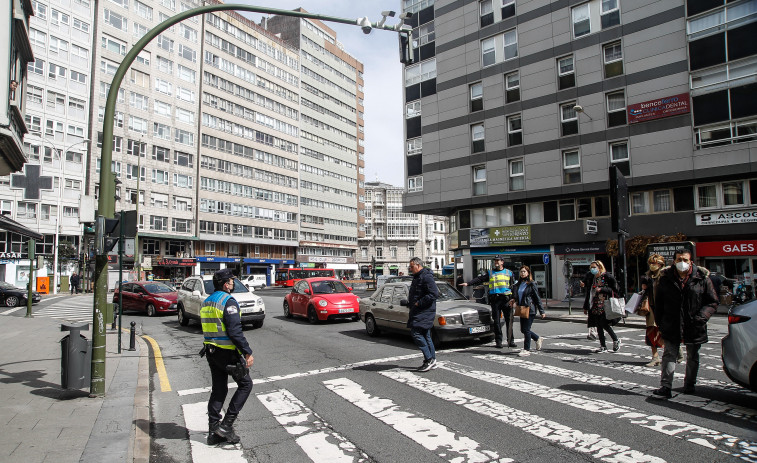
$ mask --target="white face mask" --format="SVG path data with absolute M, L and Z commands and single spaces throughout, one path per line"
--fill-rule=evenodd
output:
M 683 273 L 688 271 L 690 267 L 690 264 L 686 262 L 680 261 L 675 264 L 678 271 L 682 272 Z

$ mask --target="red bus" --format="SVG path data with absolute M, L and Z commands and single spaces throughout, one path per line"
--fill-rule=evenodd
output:
M 298 281 L 302 279 L 314 277 L 330 277 L 335 278 L 335 271 L 332 269 L 298 268 L 281 268 L 276 270 L 275 275 L 275 286 L 284 287 L 291 287 Z

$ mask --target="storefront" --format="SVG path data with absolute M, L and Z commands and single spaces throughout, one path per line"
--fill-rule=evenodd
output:
M 185 278 L 193 274 L 193 270 L 197 263 L 195 258 L 181 258 L 160 257 L 153 259 L 152 266 L 153 281 L 161 281 L 174 286 L 178 287 Z
M 271 287 L 274 283 L 274 277 L 276 268 L 289 267 L 295 264 L 295 260 L 289 259 L 266 259 L 244 258 L 243 263 L 244 275 L 250 275 L 255 274 L 266 275 L 266 284 Z
M 580 287 L 580 283 L 589 271 L 591 262 L 598 260 L 602 261 L 608 271 L 612 271 L 611 261 L 606 254 L 606 244 L 603 242 L 592 242 L 588 243 L 562 244 L 554 244 L 554 251 L 558 272 L 556 272 L 556 280 L 557 295 L 567 296 L 569 294 L 573 297 L 580 297 L 584 295 L 584 288 Z M 563 291 L 559 291 L 562 287 Z
M 492 247 L 477 249 L 465 250 L 456 252 L 456 258 L 462 257 L 464 277 L 467 282 L 475 276 L 493 270 L 493 256 L 502 255 L 505 261 L 505 267 L 517 275 L 520 267 L 527 264 L 530 268 L 535 282 L 542 296 L 546 295 L 551 298 L 553 293 L 553 277 L 551 257 L 545 259 L 545 255 L 550 256 L 550 246 L 523 246 Z M 471 269 L 470 273 L 465 270 Z
M 197 257 L 197 262 L 199 265 L 199 274 L 204 275 L 210 275 L 223 268 L 231 268 L 235 273 L 241 277 L 243 275 L 242 268 L 242 258 L 217 257 L 213 256 L 206 256 L 202 257 Z
M 704 265 L 708 270 L 713 271 L 727 278 L 737 280 L 753 288 L 757 272 L 757 240 L 734 240 L 730 241 L 697 242 L 695 251 L 698 264 Z
M 334 269 L 337 278 L 346 279 L 350 279 L 357 278 L 360 270 L 358 265 L 353 257 L 319 256 L 302 255 L 297 257 L 297 266 L 303 268 L 323 268 Z

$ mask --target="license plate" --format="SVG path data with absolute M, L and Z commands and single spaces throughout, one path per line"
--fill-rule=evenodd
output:
M 490 326 L 479 326 L 475 327 L 470 327 L 469 330 L 469 334 L 473 334 L 487 332 L 490 330 Z
M 339 309 L 339 313 L 350 313 L 354 312 L 354 310 L 353 308 L 349 308 L 347 309 Z

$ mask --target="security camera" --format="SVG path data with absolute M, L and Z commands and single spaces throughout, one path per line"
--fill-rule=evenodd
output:
M 382 18 L 377 24 L 377 28 L 382 28 L 384 25 L 386 21 L 387 17 L 394 17 L 396 12 L 388 10 L 390 11 L 382 11 Z
M 399 18 L 402 20 L 410 19 L 413 15 L 413 13 L 411 12 L 407 12 L 400 14 Z
M 370 21 L 367 17 L 364 17 L 357 20 L 357 24 L 361 27 L 364 34 L 370 34 L 372 30 L 372 25 Z
M 387 17 L 394 17 L 396 13 L 395 12 L 390 10 L 391 11 L 383 11 L 382 10 L 381 15 Z

